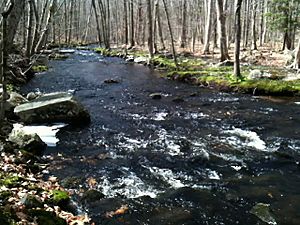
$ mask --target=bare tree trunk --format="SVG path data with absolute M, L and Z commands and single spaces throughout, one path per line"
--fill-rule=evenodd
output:
M 127 0 L 123 0 L 124 10 L 124 41 L 127 46 L 128 44 L 128 17 L 127 13 L 128 15 L 127 10 Z
M 143 24 L 143 19 L 142 14 L 143 16 L 142 4 L 141 0 L 139 0 L 138 5 L 138 26 L 137 30 L 138 30 L 136 39 L 139 46 L 140 45 L 141 45 L 142 40 Z
M 157 24 L 158 32 L 160 40 L 161 46 L 161 47 L 164 51 L 166 47 L 165 46 L 163 35 L 161 22 L 160 11 L 159 4 L 159 0 L 157 0 L 155 4 L 155 6 L 156 10 L 155 10 L 157 14 Z
M 173 33 L 170 21 L 168 9 L 166 2 L 166 0 L 162 0 L 163 2 L 166 15 L 168 24 L 169 31 L 171 39 L 172 49 L 173 58 L 175 63 L 176 67 L 178 67 L 178 64 L 175 48 L 173 36 Z
M 70 10 L 69 23 L 69 27 L 68 40 L 68 44 L 70 44 L 72 39 L 73 29 L 73 16 L 74 4 L 74 0 L 70 0 Z
M 84 43 L 87 43 L 87 38 L 89 30 L 90 23 L 91 19 L 92 9 L 93 8 L 92 3 L 89 11 L 90 12 L 89 14 L 86 22 L 86 26 L 84 35 L 83 40 Z
M 149 54 L 150 58 L 153 58 L 154 54 L 153 45 L 153 28 L 152 23 L 153 25 L 152 20 L 152 13 L 151 0 L 147 0 L 147 10 L 148 26 L 148 44 Z
M 102 42 L 101 35 L 100 27 L 99 22 L 99 18 L 96 5 L 95 2 L 95 0 L 92 0 L 92 6 L 94 10 L 95 18 L 96 22 L 96 26 L 98 37 L 98 41 L 100 46 Z
M 34 54 L 35 52 L 35 47 L 37 43 L 39 38 L 39 34 L 41 25 L 41 22 L 39 14 L 35 0 L 33 1 L 32 1 L 34 13 L 35 19 L 35 25 L 33 37 L 31 48 L 31 54 Z
M 221 54 L 220 61 L 222 62 L 226 60 L 230 59 L 228 52 L 227 42 L 226 27 L 226 18 L 224 14 L 223 4 L 223 0 L 217 0 L 217 6 L 218 22 L 218 26 L 219 32 L 218 30 L 219 35 L 220 49 Z
M 183 2 L 182 19 L 182 27 L 181 42 L 180 46 L 181 48 L 185 48 L 186 47 L 187 31 L 187 23 L 186 25 L 187 21 L 187 0 L 182 0 L 185 2 Z
M 6 29 L 8 28 L 8 24 L 10 24 L 9 20 L 12 19 L 17 25 L 18 23 L 19 22 L 10 16 L 15 8 L 17 7 L 12 0 L 10 2 L 7 8 L 3 13 L 2 11 L 2 19 L 3 17 L 2 24 L 2 40 L 1 47 L 2 53 L 1 57 L 2 59 L 1 66 L 0 81 L 2 85 L 2 96 L 0 108 L 0 122 L 4 120 L 5 116 L 5 106 L 7 98 L 7 94 L 6 79 L 5 73 L 7 70 L 7 64 L 8 56 L 9 52 L 8 51 L 10 46 L 8 45 L 8 41 L 13 41 L 14 37 L 9 37 L 9 30 L 12 30 L 10 29 Z M 12 38 L 12 40 L 7 39 Z
M 33 0 L 28 0 L 28 7 L 29 5 L 28 12 L 28 16 L 27 33 L 26 50 L 26 56 L 29 58 L 31 55 L 31 47 L 33 39 L 32 35 L 32 31 L 34 16 L 34 8 L 33 4 L 34 4 Z
M 68 12 L 67 14 L 68 9 L 67 0 L 64 0 L 64 23 L 65 35 L 64 33 L 65 37 L 65 43 L 69 42 L 68 41 Z
M 205 31 L 204 46 L 203 50 L 204 54 L 208 54 L 210 52 L 209 49 L 210 44 L 211 30 L 212 10 L 213 2 L 212 0 L 208 0 L 208 4 L 206 20 Z
M 241 10 L 242 0 L 236 0 L 235 5 L 236 5 L 235 12 L 235 49 L 234 56 L 235 54 L 234 63 L 234 74 L 238 79 L 241 78 L 240 63 L 240 51 L 241 33 Z
M 10 52 L 12 50 L 14 39 L 16 35 L 18 26 L 23 14 L 25 6 L 25 1 L 23 0 L 14 0 L 14 6 L 8 16 L 7 21 L 7 27 L 11 28 L 7 30 L 7 40 L 6 38 L 7 44 L 7 50 Z
M 252 42 L 253 40 L 252 44 L 252 48 L 253 50 L 257 50 L 257 42 L 256 44 L 257 39 L 256 26 L 256 17 L 257 11 L 256 13 L 258 2 L 257 4 L 257 0 L 254 0 L 252 4 L 253 4 L 253 8 L 252 13 L 253 14 L 252 19 Z
M 296 47 L 295 54 L 295 59 L 293 64 L 293 68 L 299 70 L 300 68 L 300 40 L 299 38 L 297 49 Z
M 130 16 L 131 30 L 130 43 L 130 47 L 133 47 L 135 45 L 134 36 L 134 13 L 133 0 L 130 0 L 130 13 L 131 11 Z
M 47 18 L 44 30 L 43 30 L 39 40 L 35 48 L 35 52 L 39 52 L 43 47 L 46 41 L 50 27 L 51 23 L 51 20 L 55 12 L 57 0 L 53 0 L 51 5 L 50 6 L 50 11 Z

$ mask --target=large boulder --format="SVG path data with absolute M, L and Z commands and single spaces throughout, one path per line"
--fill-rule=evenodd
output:
M 44 95 L 34 100 L 24 104 L 17 106 L 14 110 L 15 114 L 26 124 L 43 123 L 52 123 L 59 122 L 68 123 L 74 125 L 85 125 L 90 122 L 90 116 L 88 112 L 74 97 L 71 93 L 65 92 L 60 92 L 58 93 L 53 93 Z
M 26 151 L 36 155 L 36 154 L 39 155 L 45 150 L 47 146 L 36 133 L 29 133 L 24 131 L 22 125 L 16 124 L 13 129 L 8 138 L 8 142 L 9 141 L 16 145 L 18 148 Z

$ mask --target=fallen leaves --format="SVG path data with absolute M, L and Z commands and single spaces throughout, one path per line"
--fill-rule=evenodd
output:
M 11 153 L 2 152 L 0 156 L 0 206 L 4 206 L 9 209 L 9 211 L 14 212 L 14 224 L 21 225 L 38 225 L 36 218 L 32 218 L 28 213 L 28 209 L 41 210 L 53 212 L 59 217 L 65 220 L 70 225 L 85 225 L 89 224 L 93 225 L 88 215 L 75 215 L 65 211 L 49 201 L 52 197 L 52 191 L 57 190 L 66 191 L 60 186 L 58 177 L 50 175 L 48 179 L 44 181 L 44 172 L 47 171 L 47 165 L 39 163 L 34 159 L 29 161 L 22 158 L 23 156 L 21 152 Z M 36 203 L 26 201 L 26 196 L 33 196 L 40 204 L 33 205 Z M 88 180 L 89 187 L 93 187 L 97 185 L 97 181 L 92 178 Z M 35 168 L 34 172 L 30 169 L 34 167 Z
M 106 216 L 107 218 L 111 218 L 118 215 L 122 215 L 126 213 L 127 213 L 128 209 L 129 211 L 128 205 L 123 205 L 118 209 L 114 211 L 108 212 L 107 211 Z

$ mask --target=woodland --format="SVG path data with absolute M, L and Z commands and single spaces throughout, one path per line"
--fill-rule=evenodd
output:
M 14 113 L 11 105 L 18 106 L 21 102 L 36 98 L 35 93 L 23 100 L 24 96 L 15 94 L 37 74 L 49 70 L 47 60 L 66 60 L 72 51 L 79 50 L 91 51 L 104 56 L 124 58 L 128 63 L 141 64 L 160 72 L 164 78 L 219 91 L 229 93 L 242 93 L 247 95 L 260 96 L 300 97 L 300 0 L 0 0 L 1 47 L 0 92 L 0 165 L 0 224 L 94 224 L 88 214 L 76 215 L 76 206 L 70 204 L 70 194 L 61 185 L 57 177 L 51 176 L 46 179 L 40 172 L 46 168 L 44 161 L 38 156 L 41 152 L 33 149 L 46 147 L 34 141 L 29 152 L 7 139 L 13 127 L 13 122 L 19 119 Z M 105 214 L 107 218 L 127 214 L 129 207 L 124 204 Z M 102 194 L 93 190 L 96 182 L 93 178 L 88 178 L 87 183 L 91 190 L 83 198 L 98 198 Z M 91 120 L 85 109 L 80 108 L 80 120 L 88 124 Z M 260 219 L 269 224 L 275 224 L 272 219 L 261 219 L 269 216 L 267 211 L 265 216 L 257 215 Z M 106 83 L 119 83 L 112 77 Z M 151 97 L 160 99 L 162 95 L 154 93 Z

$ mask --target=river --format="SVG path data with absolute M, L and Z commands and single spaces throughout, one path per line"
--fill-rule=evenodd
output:
M 260 202 L 268 206 L 272 219 L 267 221 L 269 224 L 292 225 L 300 224 L 300 143 L 299 136 L 300 130 L 299 99 L 270 100 L 233 93 L 222 93 L 161 78 L 157 72 L 141 65 L 129 64 L 118 58 L 106 58 L 89 51 L 77 51 L 65 61 L 50 61 L 50 71 L 39 74 L 22 89 L 24 93 L 38 90 L 42 92 L 72 91 L 75 95 L 90 112 L 92 121 L 88 127 L 80 128 L 68 127 L 60 131 L 58 135 L 60 141 L 56 147 L 49 147 L 43 156 L 51 162 L 50 173 L 63 180 L 74 179 L 74 193 L 89 186 L 100 191 L 106 197 L 98 201 L 82 203 L 97 224 L 157 224 L 166 225 L 223 224 L 227 225 L 238 224 L 246 225 L 265 224 L 261 215 L 259 219 L 251 209 Z M 115 210 L 126 204 L 129 210 L 124 214 L 110 217 L 106 213 Z M 157 92 L 162 94 L 162 99 L 158 100 L 152 99 L 149 95 Z M 118 83 L 108 84 L 103 81 L 114 78 Z

